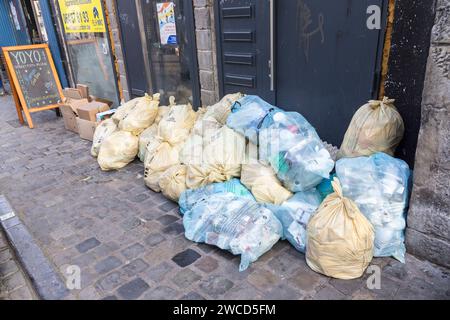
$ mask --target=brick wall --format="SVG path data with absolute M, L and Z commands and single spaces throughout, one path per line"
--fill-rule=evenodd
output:
M 214 20 L 213 0 L 193 0 L 194 6 L 195 26 L 197 50 L 198 58 L 199 74 L 201 89 L 201 101 L 204 106 L 215 104 L 219 100 L 216 55 Z
M 118 23 L 114 0 L 105 0 L 105 9 L 107 10 L 112 38 L 112 45 L 115 57 L 116 66 L 116 70 L 119 80 L 119 89 L 121 92 L 121 97 L 126 101 L 130 100 L 130 96 L 125 68 L 124 57 L 120 37 L 119 23 Z

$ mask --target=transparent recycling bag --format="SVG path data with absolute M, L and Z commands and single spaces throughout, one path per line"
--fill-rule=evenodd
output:
M 180 211 L 183 215 L 186 211 L 191 210 L 194 205 L 201 201 L 205 200 L 213 195 L 220 194 L 230 193 L 236 196 L 245 198 L 255 200 L 253 196 L 249 190 L 237 179 L 232 179 L 225 182 L 212 184 L 196 189 L 191 189 L 187 190 L 181 194 L 179 201 Z
M 259 148 L 259 159 L 270 164 L 285 187 L 292 192 L 305 191 L 318 185 L 322 180 L 327 178 L 334 167 L 334 162 L 315 130 L 303 116 L 295 112 L 285 112 L 281 109 L 273 106 L 256 96 L 246 96 L 236 102 L 226 124 L 231 128 L 244 135 Z
M 183 220 L 186 238 L 194 242 L 210 244 L 229 251 L 235 255 L 241 255 L 240 271 L 246 270 L 252 262 L 256 261 L 261 256 L 274 246 L 278 242 L 282 235 L 282 228 L 281 224 L 271 211 L 255 201 L 236 196 L 232 194 L 228 193 L 226 194 L 214 195 L 203 201 L 198 202 L 193 208 L 185 213 Z
M 267 206 L 271 209 L 282 224 L 283 228 L 283 235 L 284 239 L 288 240 L 295 249 L 303 253 L 305 253 L 307 238 L 307 226 L 311 218 L 315 213 L 322 202 L 320 194 L 316 189 L 311 189 L 307 191 L 296 193 L 296 194 L 280 206 Z
M 341 182 L 343 190 L 345 196 L 351 198 L 358 206 L 361 211 L 369 220 L 375 228 L 375 240 L 374 257 L 380 257 L 391 256 L 404 263 L 406 251 L 404 241 L 404 237 L 406 225 L 406 211 L 408 204 L 409 194 L 408 189 L 409 185 L 410 171 L 408 165 L 403 161 L 382 153 L 377 153 L 369 157 L 347 158 L 339 160 L 336 165 L 336 173 Z

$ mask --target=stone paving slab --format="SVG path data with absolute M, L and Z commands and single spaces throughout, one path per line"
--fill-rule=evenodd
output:
M 372 260 L 372 265 L 379 266 L 381 271 L 381 290 L 372 290 L 367 287 L 368 274 L 361 279 L 349 281 L 333 280 L 314 272 L 306 265 L 305 258 L 286 242 L 282 241 L 244 272 L 238 272 L 239 258 L 210 246 L 192 243 L 184 238 L 184 231 L 177 205 L 146 188 L 143 181 L 143 166 L 138 160 L 118 172 L 102 172 L 89 152 L 91 143 L 80 139 L 78 135 L 65 130 L 62 119 L 56 117 L 53 111 L 41 112 L 33 115 L 35 130 L 18 125 L 11 97 L 1 97 L 0 102 L 0 189 L 10 201 L 17 214 L 27 227 L 62 278 L 66 278 L 73 265 L 79 266 L 81 273 L 80 288 L 69 292 L 65 299 L 235 299 L 450 299 L 450 271 L 408 255 L 404 265 L 390 258 Z

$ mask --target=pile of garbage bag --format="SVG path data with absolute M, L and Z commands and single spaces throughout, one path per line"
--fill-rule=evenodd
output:
M 298 112 L 286 112 L 269 104 L 256 96 L 246 96 L 238 101 L 233 108 L 232 113 L 229 117 L 227 123 L 229 127 L 243 134 L 253 143 L 259 146 L 259 159 L 271 165 L 280 180 L 287 189 L 293 192 L 305 191 L 318 185 L 324 178 L 328 178 L 334 166 L 334 162 L 315 130 Z
M 286 240 L 297 250 L 305 254 L 308 265 L 317 272 L 340 279 L 353 279 L 361 276 L 373 257 L 392 256 L 403 262 L 405 254 L 404 234 L 408 201 L 410 171 L 406 163 L 391 156 L 403 135 L 403 123 L 391 100 L 371 101 L 359 109 L 352 120 L 340 150 L 322 141 L 313 127 L 302 115 L 273 106 L 256 96 L 237 94 L 229 94 L 216 104 L 194 111 L 191 105 L 176 105 L 175 98 L 171 97 L 169 106 L 159 106 L 159 95 L 147 96 L 132 100 L 122 105 L 111 119 L 103 121 L 97 128 L 91 150 L 103 170 L 115 170 L 124 167 L 138 156 L 145 166 L 144 182 L 151 189 L 179 203 L 186 235 L 189 240 L 213 245 L 241 256 L 240 271 L 244 270 L 281 239 Z
M 220 102 L 215 105 L 205 108 L 202 115 L 195 124 L 191 135 L 188 139 L 181 153 L 181 159 L 182 163 L 187 165 L 187 179 L 186 184 L 189 189 L 196 189 L 213 183 L 224 182 L 241 175 L 241 166 L 245 159 L 246 147 L 246 142 L 244 137 L 232 130 L 226 126 L 226 121 L 231 111 L 231 107 L 236 100 L 242 97 L 242 93 L 226 95 Z
M 193 127 L 196 120 L 197 116 L 191 105 L 173 105 L 166 115 L 162 117 L 154 136 L 149 138 L 149 143 L 147 144 L 144 162 L 145 172 L 145 176 L 144 181 L 149 188 L 156 192 L 162 192 L 167 195 L 170 195 L 170 199 L 174 201 L 178 201 L 179 195 L 185 188 L 186 167 L 181 167 L 180 152 Z M 176 189 L 166 190 L 167 186 L 175 186 L 172 184 L 167 184 L 168 180 L 177 181 L 176 185 Z M 164 182 L 160 185 L 160 180 L 164 175 Z M 176 170 L 171 168 L 176 166 Z
M 410 176 L 409 166 L 403 161 L 392 157 L 384 153 L 377 153 L 369 157 L 345 158 L 338 161 L 336 165 L 336 173 L 342 184 L 344 195 L 352 199 L 361 211 L 369 220 L 375 229 L 374 257 L 380 257 L 391 256 L 404 263 L 406 251 L 404 241 L 404 236 L 406 225 L 406 213 L 409 197 L 408 184 Z
M 146 153 L 147 145 L 152 141 L 153 137 L 157 135 L 158 130 L 158 126 L 164 116 L 167 115 L 170 110 L 175 104 L 175 99 L 173 96 L 169 98 L 170 104 L 169 106 L 161 106 L 158 108 L 158 112 L 154 122 L 151 126 L 144 130 L 139 137 L 139 149 L 138 156 L 141 162 L 144 162 Z
M 121 169 L 134 160 L 139 150 L 139 137 L 141 133 L 153 124 L 158 113 L 160 95 L 156 94 L 152 97 L 146 94 L 144 97 L 133 99 L 119 107 L 111 119 L 104 120 L 95 130 L 91 152 L 92 155 L 98 157 L 98 162 L 102 170 L 107 171 Z
M 229 251 L 235 255 L 241 255 L 240 271 L 246 270 L 250 264 L 273 247 L 278 242 L 282 235 L 282 226 L 271 210 L 251 199 L 237 196 L 231 193 L 213 195 L 200 201 L 184 214 L 183 219 L 186 238 L 194 242 L 210 244 Z

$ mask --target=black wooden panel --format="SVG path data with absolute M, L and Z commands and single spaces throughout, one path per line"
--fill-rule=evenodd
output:
M 255 88 L 255 81 L 254 77 L 250 76 L 240 75 L 233 75 L 227 74 L 225 77 L 225 83 L 228 85 L 238 86 L 251 88 Z
M 236 64 L 253 66 L 254 64 L 254 54 L 245 54 L 229 53 L 225 53 L 224 56 L 224 63 L 231 64 Z
M 217 43 L 220 95 L 239 92 L 258 95 L 269 102 L 274 103 L 275 96 L 274 92 L 270 91 L 269 62 L 269 1 L 253 0 L 215 0 L 215 6 L 217 38 Z
M 224 19 L 227 18 L 251 18 L 252 16 L 252 7 L 250 6 L 246 6 L 244 7 L 237 7 L 223 8 L 222 11 L 222 15 Z
M 223 34 L 224 41 L 229 41 L 248 42 L 252 42 L 253 40 L 253 31 L 239 31 L 235 32 L 229 31 L 224 31 Z
M 367 8 L 372 4 L 384 8 L 385 0 L 359 0 L 355 1 L 343 0 L 300 0 L 296 1 L 281 0 L 277 2 L 277 53 L 278 57 L 276 66 L 277 82 L 277 105 L 288 110 L 298 111 L 316 128 L 321 138 L 337 146 L 341 144 L 343 137 L 355 111 L 369 100 L 377 97 L 377 75 L 380 71 L 379 58 L 384 30 L 369 30 L 367 26 Z M 386 11 L 382 10 L 383 14 L 382 28 L 384 27 Z

